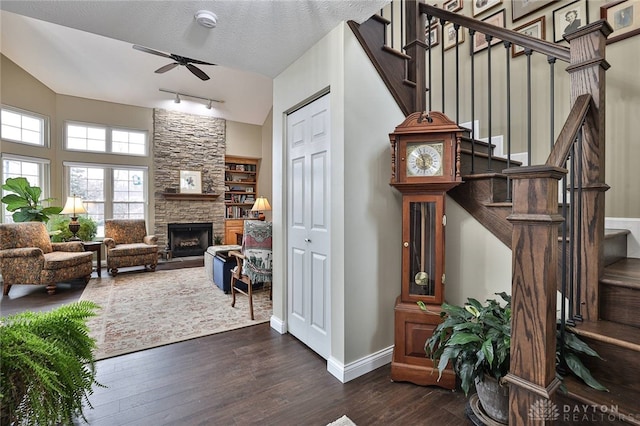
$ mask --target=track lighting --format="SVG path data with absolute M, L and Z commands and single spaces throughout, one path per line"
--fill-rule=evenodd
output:
M 208 102 L 204 105 L 207 109 L 211 109 L 214 103 L 223 103 L 226 101 L 207 98 L 195 95 L 187 94 L 161 88 L 159 91 L 161 92 L 173 94 L 175 95 L 174 102 L 178 105 L 181 101 L 181 97 L 185 97 L 203 100 Z

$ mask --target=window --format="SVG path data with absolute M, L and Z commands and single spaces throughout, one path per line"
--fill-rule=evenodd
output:
M 46 146 L 48 142 L 47 138 L 48 130 L 48 119 L 43 116 L 37 114 L 6 107 L 2 107 L 0 114 L 0 138 L 10 141 L 34 145 Z
M 104 236 L 104 218 L 146 219 L 146 208 L 147 204 L 146 191 L 146 184 L 147 168 L 141 168 L 94 164 L 77 164 L 65 163 L 69 184 L 69 194 L 74 194 L 82 198 L 89 216 L 98 222 L 98 236 Z
M 136 155 L 146 155 L 146 133 L 138 131 L 131 131 L 115 130 L 112 131 L 112 153 L 118 153 Z
M 48 183 L 49 165 L 49 161 L 44 159 L 6 155 L 2 155 L 2 184 L 9 178 L 24 177 L 29 181 L 31 186 L 37 186 L 42 189 L 41 200 L 48 198 L 48 188 L 45 184 L 45 175 Z M 13 223 L 12 214 L 6 210 L 6 204 L 2 204 L 2 221 L 5 223 Z M 9 194 L 11 192 L 2 190 L 2 196 Z
M 148 151 L 147 146 L 147 132 L 112 128 L 107 126 L 93 125 L 67 122 L 66 125 L 66 149 L 71 150 L 110 153 L 128 155 L 146 156 Z
M 106 129 L 102 128 L 86 126 L 75 125 L 67 124 L 66 143 L 67 149 L 72 150 L 89 151 L 106 152 Z

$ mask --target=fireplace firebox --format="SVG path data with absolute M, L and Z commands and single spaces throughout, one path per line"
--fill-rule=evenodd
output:
M 213 223 L 170 223 L 168 226 L 168 245 L 173 257 L 202 256 L 206 251 L 208 247 L 213 245 Z

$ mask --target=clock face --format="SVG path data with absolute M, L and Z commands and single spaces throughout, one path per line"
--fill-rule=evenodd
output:
M 407 144 L 406 163 L 406 168 L 407 176 L 442 176 L 443 172 L 442 167 L 442 162 L 443 142 L 437 143 L 415 143 Z

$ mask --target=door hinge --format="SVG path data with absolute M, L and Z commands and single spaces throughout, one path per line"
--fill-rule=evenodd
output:
M 446 280 L 445 279 L 445 275 L 443 272 L 442 277 L 442 284 L 444 285 Z
M 442 220 L 442 226 L 446 226 L 446 215 L 443 215 Z

